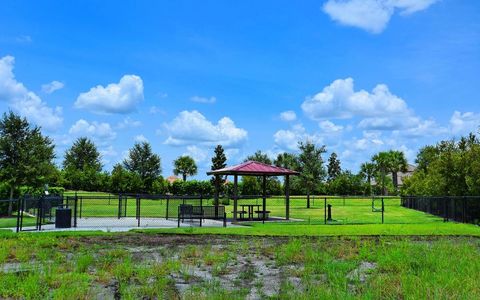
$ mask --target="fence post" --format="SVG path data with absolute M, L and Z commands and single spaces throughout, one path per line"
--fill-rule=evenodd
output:
M 448 204 L 447 202 L 448 198 L 446 197 L 444 197 L 444 222 L 448 222 Z
M 382 224 L 384 224 L 384 200 L 383 196 L 381 200 L 382 206 Z
M 462 202 L 463 202 L 462 205 L 462 222 L 465 223 L 466 223 L 466 196 L 464 196 Z
M 43 211 L 43 196 L 39 198 L 37 204 L 37 230 L 41 231 L 41 227 Z
M 137 217 L 138 227 L 140 227 L 141 211 L 141 199 L 138 195 L 137 198 Z
M 21 197 L 19 197 L 17 201 L 17 225 L 16 232 L 18 233 L 20 230 L 20 222 L 21 216 L 20 212 L 22 203 L 21 202 Z
M 77 194 L 75 194 L 74 201 L 74 226 L 76 229 L 77 225 L 77 213 L 78 203 L 78 199 Z M 67 201 L 68 203 L 68 200 Z M 80 216 L 81 218 L 81 215 Z
M 122 202 L 122 198 L 123 198 L 121 194 L 119 194 L 118 209 L 118 219 L 122 218 L 121 217 Z
M 168 195 L 167 194 L 166 203 L 166 220 L 168 220 L 169 214 L 169 200 L 170 196 Z
M 327 222 L 326 210 L 327 208 L 327 199 L 325 196 L 324 201 L 324 223 L 326 226 Z

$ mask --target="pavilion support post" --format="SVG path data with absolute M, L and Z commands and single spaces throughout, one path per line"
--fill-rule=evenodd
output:
M 215 175 L 215 193 L 214 197 L 215 197 L 214 201 L 214 205 L 217 206 L 219 205 L 219 175 Z
M 286 203 L 285 201 L 286 209 L 286 220 L 289 220 L 290 204 L 290 194 L 289 179 L 289 175 L 286 175 L 285 178 L 285 195 Z
M 266 182 L 266 177 L 264 174 L 262 184 L 262 197 L 263 217 L 263 221 L 265 221 L 266 215 Z
M 234 175 L 234 191 L 233 198 L 234 202 L 233 215 L 233 221 L 234 223 L 237 222 L 237 213 L 238 189 L 238 175 Z

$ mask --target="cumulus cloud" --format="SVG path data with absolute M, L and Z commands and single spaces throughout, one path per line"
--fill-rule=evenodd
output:
M 47 84 L 43 84 L 42 87 L 42 91 L 45 93 L 50 94 L 54 92 L 63 88 L 64 87 L 64 83 L 55 80 Z
M 331 19 L 343 25 L 357 27 L 372 33 L 380 33 L 385 29 L 393 14 L 397 11 L 402 15 L 409 15 L 422 10 L 426 9 L 439 0 L 328 0 L 323 6 L 323 11 L 331 17 Z
M 142 125 L 141 121 L 135 120 L 129 117 L 126 117 L 120 122 L 116 125 L 116 128 L 121 129 L 130 128 L 134 128 L 138 127 Z
M 460 111 L 455 111 L 450 119 L 450 129 L 453 134 L 467 134 L 471 132 L 478 132 L 480 129 L 480 113 L 467 112 L 463 113 L 459 112 Z
M 191 146 L 187 146 L 187 151 L 182 155 L 187 155 L 191 157 L 198 163 L 204 162 L 208 158 L 208 154 L 207 150 L 200 148 L 194 145 L 189 145 Z
M 69 134 L 73 136 L 86 136 L 92 138 L 98 142 L 103 144 L 116 138 L 116 134 L 109 123 L 102 123 L 94 121 L 93 122 L 89 122 L 83 119 L 79 119 L 69 130 Z
M 88 110 L 97 113 L 120 113 L 122 114 L 131 112 L 135 110 L 138 103 L 142 101 L 144 97 L 143 90 L 144 88 L 142 79 L 136 75 L 125 75 L 120 79 L 119 83 L 111 83 L 105 87 L 100 85 L 91 88 L 88 92 L 82 93 L 79 95 L 75 103 L 75 107 Z
M 62 124 L 63 120 L 61 107 L 51 108 L 37 95 L 25 87 L 23 83 L 17 81 L 13 72 L 15 61 L 14 57 L 10 56 L 6 56 L 0 59 L 0 101 L 6 101 L 12 109 L 28 119 L 30 121 L 49 131 L 53 131 L 59 128 Z
M 399 116 L 410 115 L 411 113 L 405 101 L 390 92 L 388 86 L 383 84 L 379 84 L 373 89 L 371 93 L 364 90 L 354 91 L 354 82 L 351 77 L 346 79 L 339 79 L 327 86 L 319 93 L 306 99 L 301 105 L 302 109 L 307 116 L 314 120 L 324 120 L 328 118 L 347 119 L 355 116 L 364 117 L 381 117 L 387 115 L 394 115 Z
M 295 121 L 297 117 L 295 112 L 291 110 L 283 112 L 280 115 L 280 119 L 283 121 L 287 121 L 287 122 L 291 121 Z
M 319 124 L 319 126 L 323 133 L 330 134 L 335 133 L 339 133 L 343 131 L 344 127 L 340 125 L 337 125 L 330 121 L 326 120 L 325 121 L 321 121 Z
M 246 140 L 247 136 L 247 131 L 241 128 L 236 127 L 235 123 L 229 117 L 224 117 L 215 124 L 210 121 L 199 112 L 194 110 L 195 111 L 183 111 L 169 123 L 165 124 L 166 131 L 169 135 L 165 143 L 171 145 L 186 145 L 198 143 L 211 146 L 220 144 L 226 147 L 238 145 Z
M 312 134 L 307 133 L 306 129 L 300 124 L 295 124 L 291 129 L 285 130 L 280 130 L 275 133 L 273 137 L 276 145 L 278 148 L 283 149 L 294 151 L 298 150 L 298 142 L 308 140 L 316 144 L 320 144 L 323 143 L 323 139 L 320 135 Z
M 212 104 L 216 102 L 216 97 L 208 97 L 192 96 L 190 100 L 194 102 L 201 103 Z

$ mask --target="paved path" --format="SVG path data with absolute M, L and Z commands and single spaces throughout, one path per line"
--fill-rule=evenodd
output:
M 141 218 L 139 227 L 137 218 L 131 217 L 118 218 L 102 217 L 91 217 L 87 218 L 79 218 L 77 221 L 77 228 L 64 228 L 66 229 L 55 228 L 55 224 L 42 225 L 42 231 L 93 231 L 116 232 L 125 232 L 133 229 L 156 228 L 177 228 L 178 224 L 176 219 L 154 218 Z M 211 220 L 203 220 L 202 227 L 223 227 L 223 221 Z M 187 220 L 179 226 L 184 227 L 199 227 L 199 220 L 189 221 Z M 239 227 L 239 225 L 234 225 L 227 221 L 227 227 Z M 35 229 L 35 227 L 24 227 L 24 230 L 28 230 Z M 15 232 L 17 228 L 8 228 Z

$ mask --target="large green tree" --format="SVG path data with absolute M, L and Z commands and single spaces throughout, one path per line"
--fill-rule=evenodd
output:
M 212 161 L 211 170 L 216 170 L 221 169 L 226 167 L 226 163 L 227 159 L 225 153 L 224 154 L 224 149 L 221 145 L 217 145 L 214 151 L 214 155 L 211 160 Z M 224 176 L 218 175 L 216 175 L 211 178 L 211 182 L 212 184 L 215 188 L 215 193 L 214 204 L 217 205 L 219 204 L 219 194 L 223 189 L 223 184 L 224 186 L 226 180 Z
M 386 176 L 387 172 L 391 169 L 391 160 L 390 153 L 385 151 L 384 152 L 380 152 L 376 154 L 372 157 L 372 162 L 375 164 L 376 168 L 376 178 L 377 184 L 379 180 L 381 184 L 381 194 L 384 195 L 386 194 Z
M 272 161 L 268 156 L 267 154 L 262 152 L 261 150 L 257 150 L 253 155 L 249 155 L 244 161 L 255 161 L 263 163 L 270 165 L 272 165 Z
M 133 147 L 129 151 L 128 157 L 124 160 L 123 164 L 126 169 L 131 172 L 138 174 L 142 182 L 143 186 L 143 192 L 151 192 L 154 180 L 161 174 L 161 160 L 159 156 L 153 152 L 151 147 L 148 142 L 142 142 L 140 143 L 135 143 Z
M 328 160 L 328 164 L 327 168 L 328 178 L 329 181 L 333 180 L 338 176 L 341 174 L 341 165 L 337 155 L 335 152 L 332 152 Z
M 300 170 L 301 175 L 300 176 L 305 187 L 307 194 L 307 208 L 310 208 L 310 195 L 313 190 L 320 184 L 325 177 L 326 173 L 322 156 L 326 151 L 325 146 L 318 147 L 310 141 L 304 142 L 299 142 L 299 148 L 301 152 L 299 156 Z
M 299 170 L 299 160 L 298 156 L 292 153 L 290 153 L 285 152 L 277 155 L 277 158 L 273 161 L 276 166 L 296 171 Z
M 407 171 L 408 163 L 406 158 L 403 152 L 399 151 L 391 150 L 389 152 L 390 166 L 389 171 L 390 171 L 392 175 L 392 179 L 395 190 L 398 191 L 398 173 L 401 172 L 405 172 Z
M 173 163 L 174 167 L 173 171 L 175 175 L 180 175 L 181 173 L 183 181 L 185 182 L 187 178 L 187 176 L 192 176 L 197 174 L 198 168 L 193 158 L 189 156 L 180 156 Z
M 102 167 L 100 154 L 95 143 L 86 137 L 79 137 L 65 153 L 63 164 L 64 174 L 69 188 L 76 189 L 87 190 L 89 191 L 97 189 L 101 174 Z
M 40 127 L 30 125 L 26 119 L 10 111 L 9 113 L 4 113 L 0 123 L 0 179 L 8 185 L 9 191 L 9 197 L 11 201 L 21 185 L 26 185 L 34 188 L 38 188 L 47 183 L 54 172 L 55 174 L 55 167 L 53 163 L 54 156 L 54 146 L 51 139 L 42 135 Z M 8 215 L 12 215 L 12 202 L 9 202 Z
M 374 176 L 376 171 L 376 167 L 374 163 L 370 162 L 364 162 L 366 163 L 362 163 L 360 167 L 360 174 L 366 181 L 368 185 L 368 189 L 367 194 L 370 194 L 372 190 L 371 185 L 372 179 Z

